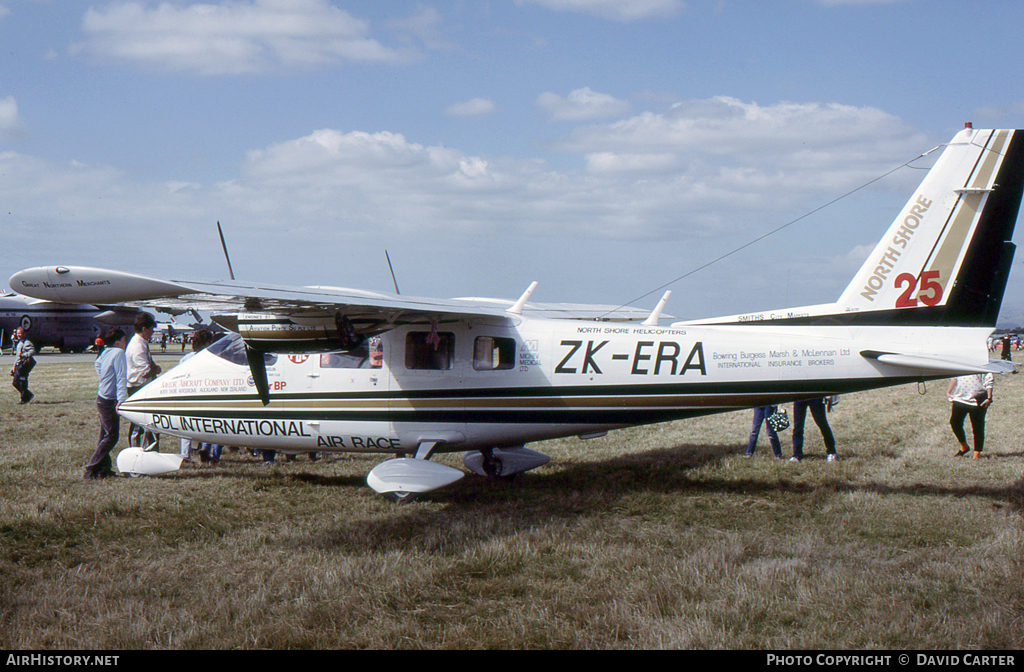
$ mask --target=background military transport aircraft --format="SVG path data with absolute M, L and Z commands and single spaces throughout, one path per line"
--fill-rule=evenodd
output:
M 12 335 L 18 327 L 24 328 L 27 337 L 38 348 L 52 346 L 64 352 L 82 352 L 92 346 L 102 331 L 114 325 L 131 325 L 138 311 L 134 309 L 100 307 L 93 305 L 73 305 L 28 298 L 14 294 L 0 294 L 0 348 L 10 348 Z
M 233 334 L 143 388 L 120 406 L 122 416 L 163 433 L 217 443 L 298 451 L 369 451 L 395 454 L 370 472 L 367 481 L 376 491 L 401 499 L 456 481 L 464 472 L 427 460 L 435 452 L 463 451 L 466 467 L 482 475 L 507 476 L 545 464 L 548 459 L 523 444 L 555 437 L 598 434 L 612 429 L 977 372 L 1000 371 L 1008 365 L 990 361 L 986 341 L 995 324 L 1015 248 L 1011 242 L 1024 184 L 1024 131 L 967 128 L 953 138 L 843 294 L 832 304 L 661 325 L 656 311 L 529 303 L 535 284 L 517 301 L 408 298 L 333 287 L 287 287 L 231 282 L 164 281 L 127 273 L 80 267 L 41 267 L 18 272 L 9 282 L 16 291 L 55 302 L 121 303 L 164 309 L 211 311 Z M 145 472 L 144 460 L 137 455 L 125 469 Z

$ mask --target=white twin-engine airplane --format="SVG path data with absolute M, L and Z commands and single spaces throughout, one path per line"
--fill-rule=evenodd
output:
M 613 429 L 978 372 L 1013 370 L 1011 366 L 990 361 L 986 342 L 995 325 L 1015 249 L 1011 241 L 1024 185 L 1024 130 L 975 130 L 969 126 L 954 137 L 840 298 L 833 304 L 659 325 L 664 299 L 653 312 L 593 306 L 538 304 L 527 301 L 536 283 L 517 301 L 412 298 L 330 287 L 287 287 L 231 282 L 163 281 L 128 273 L 80 267 L 43 267 L 20 271 L 9 282 L 17 292 L 52 301 L 211 311 L 232 334 L 156 379 L 119 406 L 122 417 L 162 433 L 208 442 L 287 451 L 351 451 L 395 454 L 368 473 L 371 488 L 399 500 L 458 481 L 465 472 L 427 460 L 433 453 L 461 451 L 470 471 L 500 478 L 543 465 L 549 459 L 523 444 L 557 437 L 598 435 Z M 135 454 L 122 470 L 147 472 L 144 456 Z

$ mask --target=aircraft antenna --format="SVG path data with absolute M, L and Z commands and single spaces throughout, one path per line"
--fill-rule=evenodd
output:
M 674 284 L 710 266 L 759 242 L 857 192 L 920 159 L 945 146 L 944 144 L 935 147 L 895 167 L 863 184 L 792 220 L 775 228 L 724 254 L 691 270 L 684 274 L 649 291 L 601 315 L 598 319 L 604 318 L 613 313 Z
M 393 280 L 394 288 L 395 286 L 396 295 L 400 295 L 399 287 L 398 287 L 396 278 L 390 258 L 388 253 L 385 248 L 385 253 L 390 272 Z
M 513 306 L 509 308 L 506 312 L 516 315 L 521 315 L 524 307 L 526 303 L 538 285 L 538 281 L 533 281 L 530 285 Z
M 226 246 L 225 240 L 219 220 L 217 222 L 217 227 L 221 242 L 223 251 L 226 259 L 229 271 L 230 279 L 235 281 L 235 278 L 230 260 Z
M 647 326 L 658 326 L 658 321 L 663 310 L 673 291 L 669 290 L 664 293 L 664 294 L 655 308 L 647 319 L 642 322 L 642 325 Z

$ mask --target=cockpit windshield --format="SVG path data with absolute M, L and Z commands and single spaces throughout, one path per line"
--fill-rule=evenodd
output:
M 240 335 L 236 333 L 231 333 L 222 337 L 209 346 L 206 350 L 211 353 L 232 363 L 244 366 L 248 366 L 248 362 L 246 356 L 244 341 Z M 277 356 L 273 354 L 265 353 L 264 358 L 265 363 L 269 366 L 275 364 L 277 360 Z

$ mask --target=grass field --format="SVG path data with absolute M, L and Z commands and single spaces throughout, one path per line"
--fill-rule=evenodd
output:
M 803 464 L 772 460 L 763 435 L 755 459 L 742 458 L 751 415 L 745 412 L 610 433 L 601 439 L 556 441 L 532 446 L 554 458 L 546 467 L 497 485 L 472 475 L 411 505 L 395 506 L 365 487 L 365 474 L 383 458 L 341 455 L 264 467 L 245 454 L 229 453 L 218 467 L 190 467 L 168 477 L 85 481 L 80 477 L 97 435 L 92 365 L 48 358 L 31 375 L 36 402 L 19 407 L 13 388 L 0 396 L 0 648 L 519 648 L 1020 648 L 1024 643 L 1024 451 L 1020 436 L 1024 375 L 996 377 L 996 401 L 989 414 L 987 451 L 983 460 L 954 459 L 944 381 L 929 382 L 925 395 L 911 386 L 845 396 L 830 417 L 843 461 L 825 463 L 819 435 L 810 420 Z M 461 469 L 459 454 L 438 458 Z

